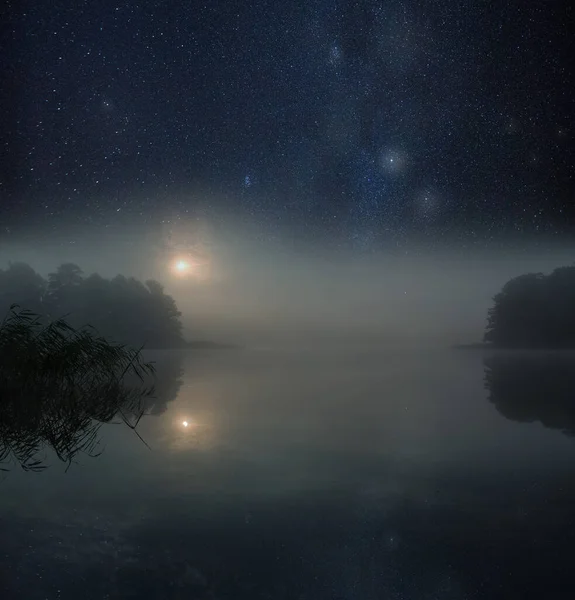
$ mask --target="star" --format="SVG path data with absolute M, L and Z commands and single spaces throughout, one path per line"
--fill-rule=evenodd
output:
M 101 102 L 101 109 L 105 112 L 112 112 L 114 109 L 114 105 L 112 101 L 106 98 L 104 98 Z
M 381 152 L 380 165 L 384 173 L 391 175 L 400 175 L 405 173 L 407 166 L 407 153 L 401 150 L 395 149 L 388 149 Z

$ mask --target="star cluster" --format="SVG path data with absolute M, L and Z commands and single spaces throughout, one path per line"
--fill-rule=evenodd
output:
M 226 2 L 59 2 L 9 3 L 1 36 L 3 74 L 7 74 L 0 101 L 2 159 L 0 186 L 2 219 L 9 226 L 42 220 L 55 226 L 70 215 L 87 222 L 103 222 L 124 211 L 147 219 L 169 213 L 188 214 L 201 207 L 238 213 L 267 227 L 306 229 L 311 235 L 330 235 L 365 246 L 421 234 L 436 237 L 450 235 L 487 237 L 512 232 L 564 233 L 573 220 L 573 76 L 570 68 L 569 6 L 558 3 L 528 3 L 517 0 L 498 4 L 458 0 L 362 0 L 234 3 Z

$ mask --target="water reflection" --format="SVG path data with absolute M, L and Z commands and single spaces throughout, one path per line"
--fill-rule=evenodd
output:
M 149 360 L 153 361 L 155 367 L 154 392 L 146 398 L 145 405 L 145 410 L 146 414 L 155 415 L 160 415 L 165 412 L 169 404 L 177 397 L 182 385 L 183 369 L 183 355 L 178 352 L 167 351 L 163 352 L 156 352 L 150 354 Z
M 575 435 L 575 355 L 543 354 L 504 354 L 484 357 L 485 385 L 489 394 L 489 399 L 503 416 L 514 421 L 527 423 L 540 421 L 545 427 L 560 430 L 569 435 Z
M 175 399 L 180 389 L 182 373 L 181 362 L 177 357 L 159 357 L 154 360 L 156 371 L 154 376 L 138 381 L 135 376 L 126 379 L 123 385 L 111 381 L 79 397 L 72 392 L 47 393 L 41 398 L 25 398 L 20 401 L 12 395 L 12 401 L 0 401 L 0 471 L 8 471 L 16 465 L 27 471 L 42 471 L 48 466 L 48 456 L 54 456 L 69 466 L 80 453 L 94 458 L 102 453 L 99 431 L 103 424 L 119 424 L 133 430 L 139 436 L 136 429 L 143 415 L 159 415 L 165 411 L 169 402 Z
M 184 355 L 184 383 L 164 381 L 168 389 L 179 389 L 177 399 L 156 402 L 167 407 L 160 418 L 143 418 L 138 430 L 154 452 L 150 452 L 118 427 L 101 427 L 107 450 L 102 458 L 63 476 L 54 468 L 44 477 L 9 477 L 0 496 L 0 598 L 34 600 L 44 598 L 99 600 L 105 598 L 222 600 L 309 599 L 313 600 L 404 598 L 455 600 L 572 599 L 570 572 L 575 533 L 573 466 L 575 445 L 559 432 L 521 425 L 501 418 L 485 400 L 483 359 L 478 355 L 401 354 L 394 349 L 371 356 L 299 354 Z M 536 364 L 497 362 L 489 367 L 490 396 L 497 407 L 528 407 Z M 557 380 L 572 380 L 565 370 Z
M 178 405 L 176 413 L 172 419 L 166 420 L 162 436 L 158 441 L 158 447 L 166 449 L 171 452 L 182 453 L 199 450 L 206 451 L 214 448 L 215 442 L 215 429 L 214 414 L 202 409 L 200 402 L 205 398 L 198 398 L 196 386 L 187 386 L 192 389 L 182 391 L 178 399 Z

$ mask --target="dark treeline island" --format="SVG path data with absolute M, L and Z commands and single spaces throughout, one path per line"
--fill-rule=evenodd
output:
M 575 349 L 575 266 L 567 266 L 555 269 L 551 274 L 531 273 L 520 275 L 508 281 L 493 299 L 493 305 L 488 312 L 487 324 L 482 343 L 457 345 L 457 348 L 548 349 Z
M 16 304 L 39 315 L 46 322 L 66 316 L 67 323 L 76 328 L 90 324 L 99 335 L 108 339 L 138 347 L 144 344 L 146 348 L 177 348 L 185 345 L 182 333 L 181 315 L 173 298 L 165 293 L 162 284 L 152 279 L 144 283 L 132 277 L 118 275 L 111 279 L 104 278 L 97 274 L 85 276 L 80 267 L 72 263 L 62 264 L 45 279 L 26 263 L 16 262 L 10 264 L 6 270 L 0 270 L 0 315 L 4 315 L 12 304 Z
M 575 348 L 575 266 L 556 268 L 551 274 L 533 273 L 523 275 L 511 279 L 494 298 L 494 306 L 489 310 L 487 328 L 484 337 L 484 341 L 500 347 L 515 348 Z

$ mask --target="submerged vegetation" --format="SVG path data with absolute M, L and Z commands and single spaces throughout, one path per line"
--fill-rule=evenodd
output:
M 77 329 L 61 318 L 45 325 L 36 314 L 13 305 L 0 326 L 0 470 L 8 470 L 11 464 L 20 464 L 24 470 L 40 470 L 46 467 L 42 456 L 49 447 L 58 458 L 70 465 L 76 455 L 83 453 L 93 456 L 100 453 L 98 432 L 102 423 L 116 422 L 123 423 L 134 430 L 144 412 L 145 398 L 153 394 L 153 387 L 145 385 L 155 366 L 143 360 L 140 350 L 109 342 L 89 327 Z M 129 378 L 136 379 L 139 385 L 131 386 L 126 383 Z

